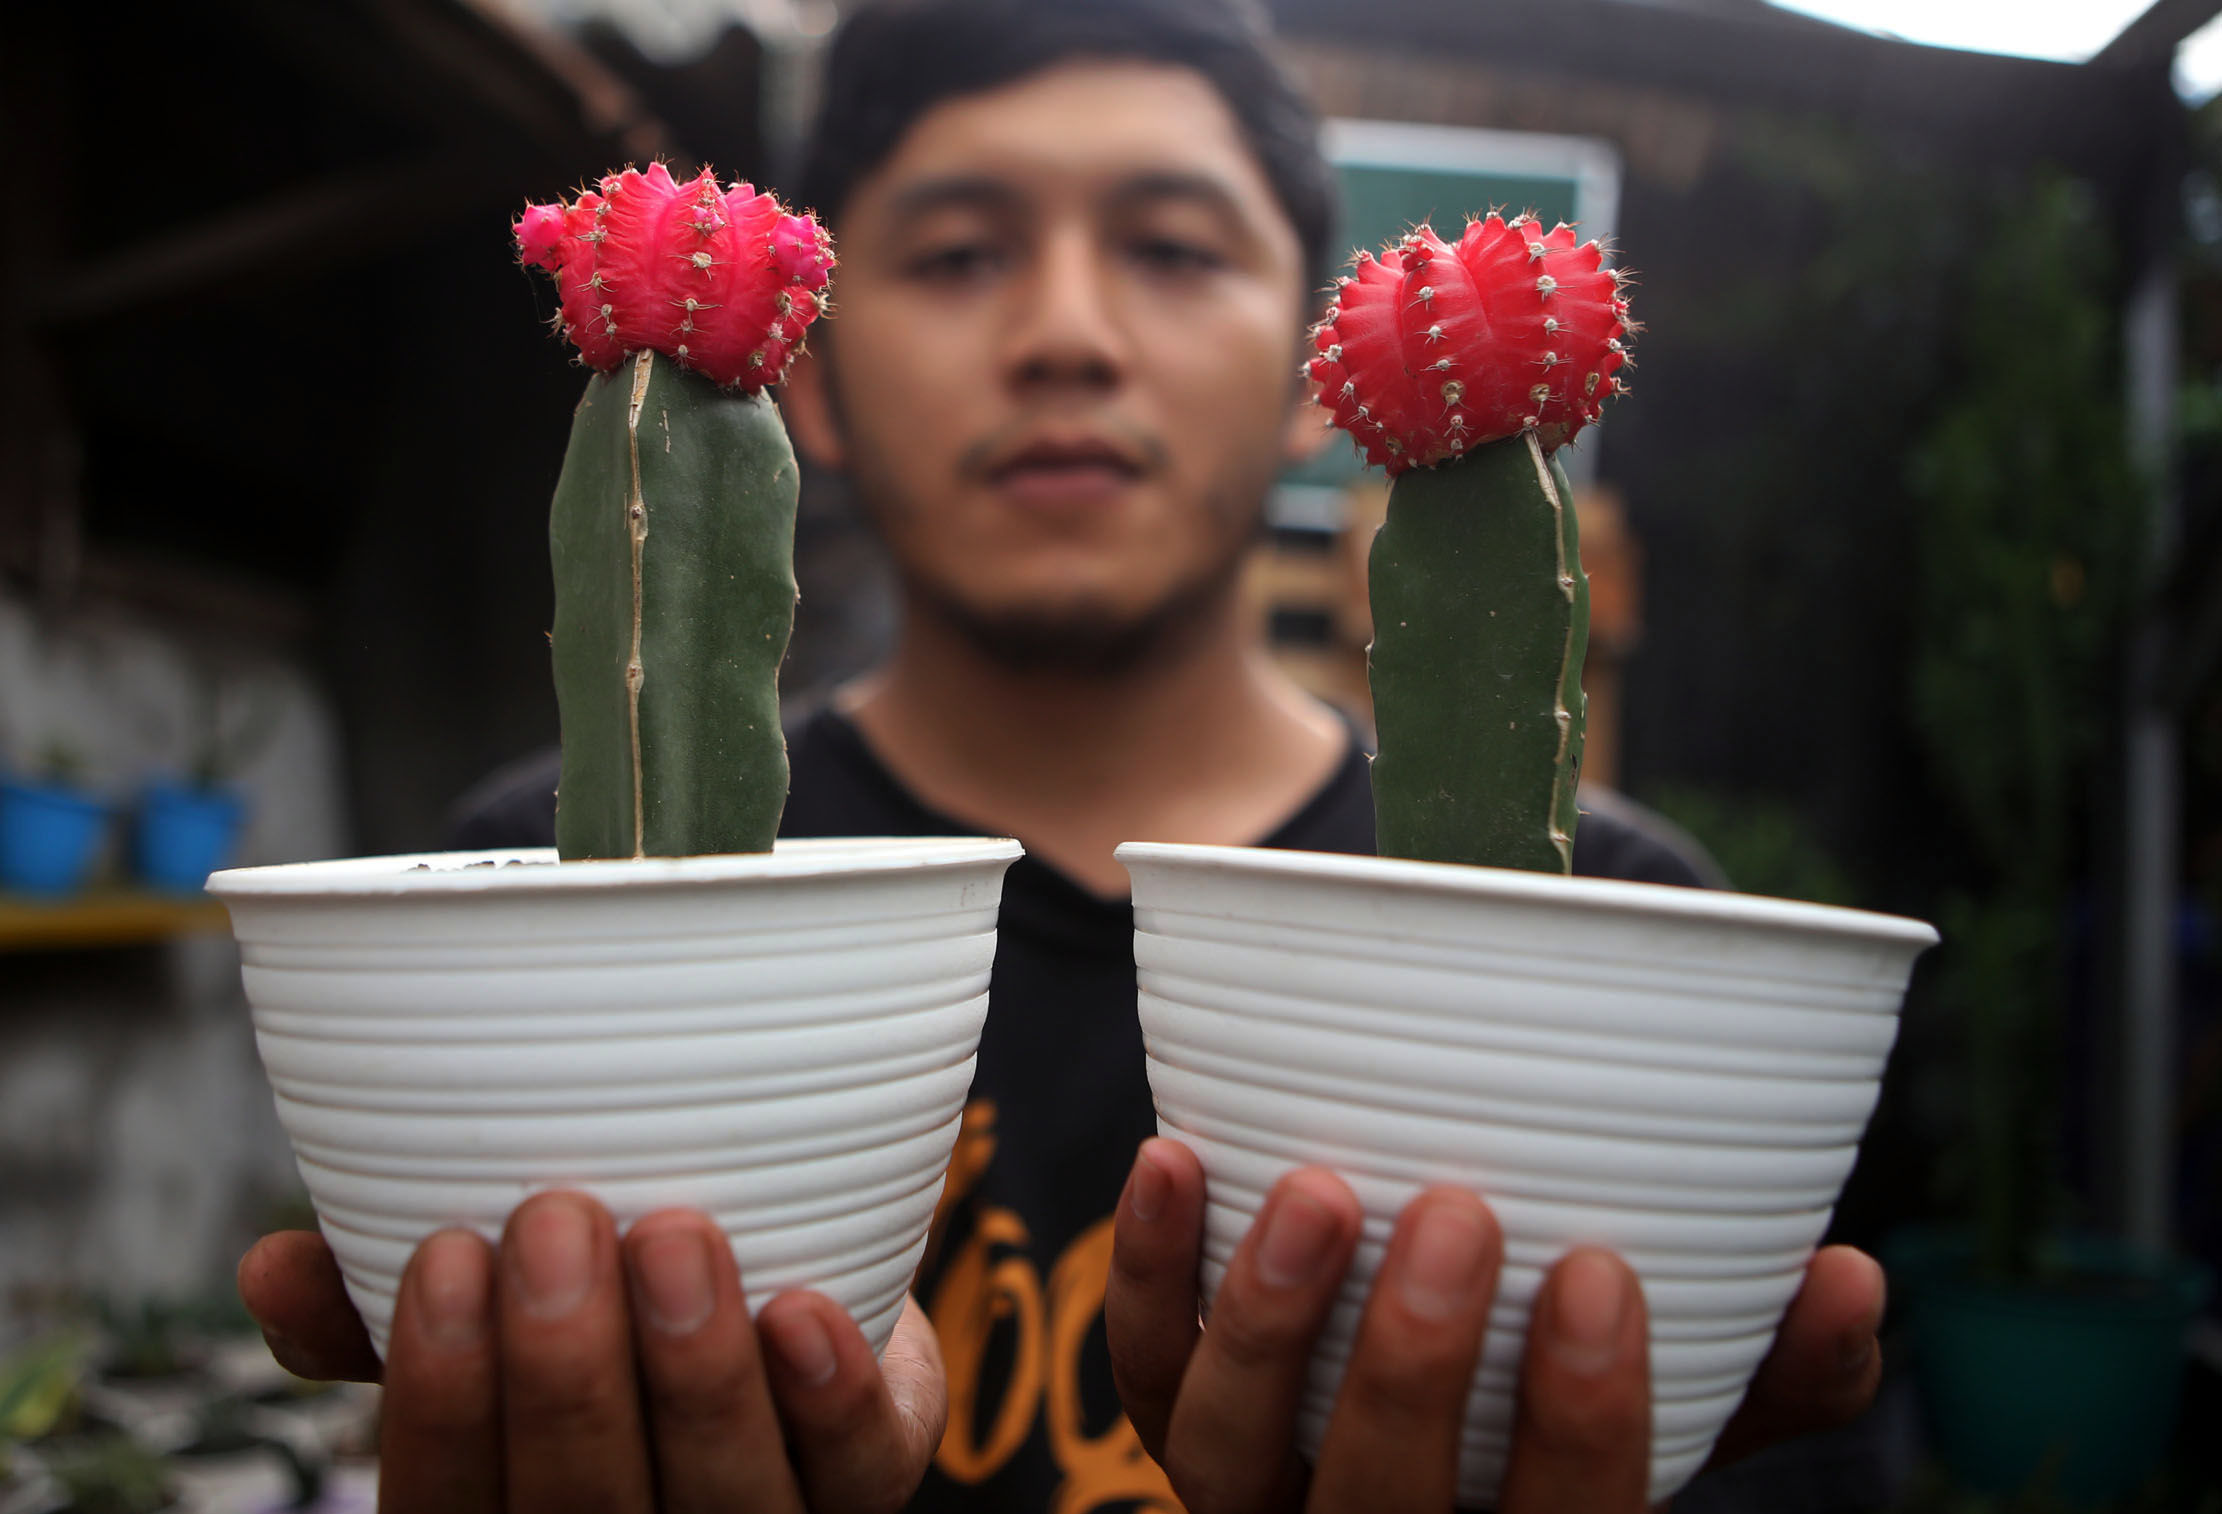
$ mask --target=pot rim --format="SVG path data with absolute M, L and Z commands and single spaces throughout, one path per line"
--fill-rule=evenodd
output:
M 474 852 L 433 852 L 321 860 L 217 871 L 206 880 L 208 893 L 226 899 L 339 897 L 354 898 L 464 894 L 549 894 L 612 888 L 690 887 L 716 883 L 793 882 L 828 877 L 967 868 L 1014 861 L 1024 853 L 1016 840 L 988 837 L 928 836 L 779 839 L 773 852 L 559 862 L 555 848 L 513 848 Z
M 1120 844 L 1114 855 L 1134 873 L 1134 864 L 1166 864 L 1181 869 L 1290 880 L 1326 881 L 1419 894 L 1653 916 L 1670 920 L 1751 926 L 1879 940 L 1924 949 L 1940 941 L 1938 931 L 1926 921 L 1853 908 L 1707 889 L 1398 858 L 1264 848 L 1137 841 Z

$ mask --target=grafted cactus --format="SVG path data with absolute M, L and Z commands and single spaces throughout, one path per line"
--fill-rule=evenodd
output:
M 578 407 L 550 515 L 556 613 L 551 642 L 563 737 L 556 840 L 565 860 L 770 850 L 788 787 L 775 680 L 791 628 L 796 589 L 791 565 L 798 468 L 768 387 L 779 381 L 821 303 L 833 259 L 821 228 L 743 183 L 723 188 L 709 169 L 682 185 L 658 164 L 607 176 L 572 202 L 530 206 L 514 227 L 522 260 L 555 276 L 562 294 L 556 325 L 595 372 Z
M 1588 634 L 1588 596 L 1571 493 L 1552 453 L 1598 416 L 1605 396 L 1619 392 L 1631 321 L 1620 274 L 1604 268 L 1602 249 L 1563 224 L 1546 233 L 1530 216 L 1475 219 L 1453 245 L 1423 225 L 1376 257 L 1362 252 L 1318 328 L 1308 369 L 1334 419 L 1393 479 L 1386 522 L 1371 548 L 1369 588 L 1375 631 L 1368 664 L 1380 747 L 1372 770 L 1379 848 L 1383 855 L 1557 872 L 1570 871 L 1585 710 L 1580 675 Z

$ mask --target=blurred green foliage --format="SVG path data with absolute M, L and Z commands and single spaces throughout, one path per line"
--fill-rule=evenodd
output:
M 88 1363 L 88 1341 L 78 1333 L 65 1331 L 31 1342 L 0 1362 L 0 1470 L 4 1470 L 7 1444 L 41 1438 L 63 1424 L 74 1411 Z
M 2048 179 L 1997 198 L 1985 255 L 1970 266 L 1957 313 L 1957 372 L 1911 460 L 1909 484 L 1918 503 L 1915 639 L 1910 672 L 1911 713 L 1933 774 L 1975 850 L 1975 871 L 1945 903 L 1936 987 L 1964 1031 L 1967 1080 L 1960 1151 L 1948 1167 L 1976 1214 L 1980 1265 L 1992 1275 L 2028 1276 L 2058 1205 L 2057 1115 L 2069 893 L 2080 870 L 2094 762 L 2117 707 L 2122 628 L 2137 583 L 2149 488 L 2130 465 L 2118 379 L 2120 362 L 2106 258 L 2111 241 L 2092 196 L 2076 183 Z
M 2003 208 L 1988 254 L 1975 264 L 1962 319 L 1962 374 L 1913 459 L 1912 485 L 1920 505 L 1920 639 L 1913 671 L 1914 717 L 1942 781 L 1977 842 L 1993 882 L 2053 887 L 2067 874 L 2087 766 L 2114 707 L 2112 676 L 2123 610 L 2133 587 L 2149 490 L 2129 466 L 2117 380 L 2119 353 L 2107 291 L 2109 240 L 2090 195 L 2079 184 L 2052 180 Z
M 156 1514 L 172 1506 L 177 1496 L 167 1460 L 121 1432 L 108 1432 L 60 1447 L 46 1455 L 47 1468 L 69 1499 L 69 1514 Z
M 1698 785 L 1672 785 L 1653 792 L 1647 802 L 1698 840 L 1721 866 L 1736 889 L 1744 893 L 1838 905 L 1857 905 L 1861 899 L 1855 882 L 1830 854 L 1816 831 L 1797 806 L 1785 800 L 1740 795 Z
M 110 1377 L 151 1378 L 173 1375 L 197 1365 L 200 1346 L 213 1337 L 251 1334 L 257 1327 L 234 1291 L 220 1294 L 177 1298 L 147 1297 L 127 1301 L 104 1297 L 92 1301 L 90 1306 L 102 1329 L 107 1345 L 101 1365 Z

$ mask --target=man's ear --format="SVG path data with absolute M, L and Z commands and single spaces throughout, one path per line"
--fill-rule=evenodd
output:
M 816 466 L 836 471 L 845 466 L 845 454 L 827 385 L 829 377 L 823 357 L 806 348 L 792 359 L 781 391 L 780 406 L 791 436 L 800 451 Z
M 1300 386 L 1292 404 L 1284 429 L 1283 446 L 1285 462 L 1292 467 L 1311 461 L 1327 444 L 1339 438 L 1330 423 L 1331 412 L 1315 402 L 1316 384 L 1307 378 Z

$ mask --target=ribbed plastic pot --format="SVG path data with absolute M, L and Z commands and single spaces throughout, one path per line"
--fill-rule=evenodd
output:
M 781 841 L 773 853 L 558 864 L 552 851 L 383 857 L 217 872 L 207 886 L 231 911 L 258 1043 L 297 1162 L 355 1303 L 383 1354 L 400 1272 L 417 1243 L 441 1227 L 463 1224 L 494 1240 L 513 1207 L 537 1190 L 576 1186 L 606 1203 L 621 1226 L 664 1206 L 706 1210 L 729 1235 L 752 1307 L 793 1286 L 821 1290 L 848 1309 L 876 1350 L 884 1349 L 916 1267 L 960 1121 L 984 1016 L 1003 872 L 1021 852 L 1016 842 L 965 838 Z
M 1651 1327 L 1653 1501 L 1676 1492 L 1702 1464 L 1766 1350 L 1826 1225 L 1874 1105 L 1911 965 L 1937 935 L 1920 921 L 1749 896 L 1410 861 L 1215 847 L 1129 843 L 1118 851 L 1133 880 L 1140 1015 L 1161 1131 L 1195 1149 L 1208 1179 L 1205 1291 L 1209 1296 L 1272 1183 L 1298 1165 L 1325 1164 L 1346 1178 L 1366 1206 L 1365 1237 L 1314 1358 L 1300 1425 L 1307 1455 L 1319 1447 L 1364 1300 L 1397 1212 L 1428 1184 L 1459 1183 L 1488 1199 L 1506 1232 L 1506 1266 L 1469 1402 L 1460 1463 L 1460 1502 L 1492 1503 L 1503 1473 L 1528 1311 L 1544 1271 L 1578 1243 L 1615 1248 L 1642 1278 Z

